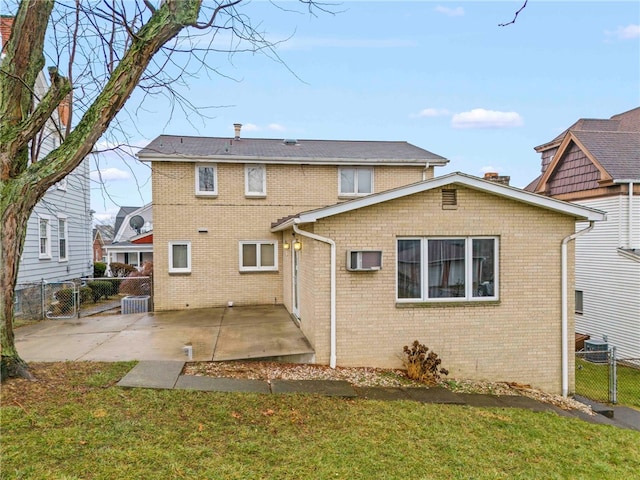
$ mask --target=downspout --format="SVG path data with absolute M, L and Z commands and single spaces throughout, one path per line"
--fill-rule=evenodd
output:
M 310 238 L 330 245 L 330 368 L 336 368 L 336 283 L 336 244 L 332 239 L 299 229 L 295 222 L 293 225 L 293 231 L 301 236 Z
M 593 229 L 595 221 L 591 221 L 588 227 L 564 238 L 561 243 L 561 344 L 562 366 L 562 396 L 566 398 L 568 394 L 569 385 L 568 374 L 569 367 L 568 356 L 568 288 L 567 244 L 580 236 L 587 233 Z
M 430 167 L 430 162 L 426 162 L 425 167 L 423 171 L 422 178 L 423 181 L 427 180 L 427 174 L 428 170 Z
M 633 193 L 634 183 L 629 181 L 628 210 L 628 243 L 629 241 L 628 248 L 630 249 L 634 249 L 633 238 Z

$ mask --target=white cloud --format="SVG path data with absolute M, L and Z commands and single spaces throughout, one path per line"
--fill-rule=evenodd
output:
M 631 39 L 640 38 L 640 24 L 631 24 L 625 27 L 621 26 L 617 27 L 617 29 L 612 31 L 605 31 L 605 35 L 610 37 L 614 37 L 620 40 L 626 40 Z
M 449 110 L 443 109 L 431 108 L 427 108 L 422 110 L 417 114 L 416 114 L 412 116 L 419 117 L 431 117 L 446 116 L 450 114 Z
M 90 172 L 90 176 L 91 180 L 96 181 L 117 181 L 128 180 L 132 177 L 129 172 L 113 167 L 109 168 L 103 169 L 99 171 L 95 170 Z
M 260 129 L 261 128 L 256 125 L 251 123 L 247 123 L 242 125 L 242 130 L 247 131 L 259 131 Z
M 445 15 L 453 17 L 456 16 L 463 16 L 465 12 L 464 13 L 464 8 L 459 6 L 460 7 L 451 8 L 438 5 L 434 10 L 439 13 L 441 13 Z
M 94 223 L 98 224 L 107 225 L 112 225 L 115 220 L 116 213 L 111 212 L 107 211 L 108 212 L 98 212 L 94 213 L 93 217 Z
M 483 166 L 480 170 L 480 172 L 484 174 L 489 173 L 499 173 L 503 170 L 502 169 L 501 167 L 487 166 Z
M 269 123 L 268 129 L 271 130 L 281 132 L 285 131 L 286 129 L 284 126 L 276 123 L 271 123 L 270 125 Z
M 468 128 L 505 128 L 518 127 L 524 124 L 523 118 L 516 112 L 507 112 L 495 111 L 478 108 L 470 111 L 459 113 L 453 115 L 451 124 L 453 128 L 463 129 Z

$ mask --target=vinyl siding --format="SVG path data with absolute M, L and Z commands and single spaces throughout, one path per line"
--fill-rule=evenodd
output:
M 575 314 L 576 332 L 586 334 L 599 340 L 606 336 L 610 345 L 616 347 L 618 358 L 640 358 L 640 263 L 621 256 L 616 249 L 629 246 L 628 235 L 628 197 L 624 195 L 574 202 L 586 206 L 596 208 L 607 212 L 607 222 L 597 222 L 592 231 L 576 240 L 576 290 L 583 290 L 583 314 Z M 633 216 L 634 247 L 638 248 L 640 233 L 640 201 L 635 197 Z M 579 223 L 577 229 L 585 228 L 587 224 Z

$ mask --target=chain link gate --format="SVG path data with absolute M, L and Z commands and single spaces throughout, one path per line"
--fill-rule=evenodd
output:
M 44 309 L 46 318 L 51 319 L 66 319 L 76 317 L 79 305 L 78 290 L 76 284 L 71 281 L 63 282 L 43 282 L 43 296 L 45 307 Z
M 575 372 L 576 394 L 583 396 L 592 400 L 613 404 L 617 404 L 617 367 L 615 347 L 606 350 L 588 351 L 580 351 L 576 352 Z

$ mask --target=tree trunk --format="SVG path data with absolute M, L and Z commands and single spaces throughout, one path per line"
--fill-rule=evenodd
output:
M 23 248 L 27 224 L 31 209 L 25 207 L 24 198 L 19 189 L 11 188 L 13 181 L 3 183 L 2 197 L 0 201 L 0 328 L 1 355 L 0 370 L 2 378 L 11 377 L 33 378 L 28 370 L 27 365 L 20 357 L 15 346 L 13 326 L 14 318 L 14 300 L 19 262 Z

